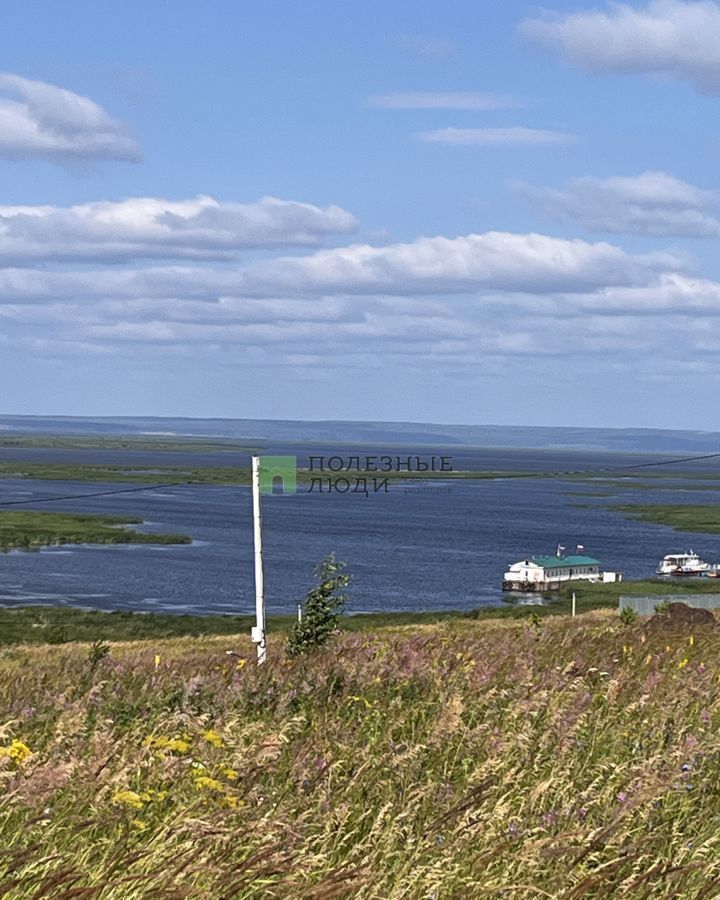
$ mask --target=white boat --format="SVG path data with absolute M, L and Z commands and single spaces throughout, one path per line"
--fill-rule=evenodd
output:
M 686 553 L 665 555 L 656 570 L 656 575 L 677 576 L 698 576 L 707 574 L 711 569 L 710 565 L 700 559 L 695 552 L 689 549 Z

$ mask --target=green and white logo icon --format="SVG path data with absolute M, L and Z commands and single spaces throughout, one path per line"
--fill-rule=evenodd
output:
M 278 456 L 264 455 L 259 458 L 260 488 L 262 494 L 273 494 L 273 486 L 282 485 L 282 493 L 295 493 L 297 482 L 297 469 L 296 456 Z

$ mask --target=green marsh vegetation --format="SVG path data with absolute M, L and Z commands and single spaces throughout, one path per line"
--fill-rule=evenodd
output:
M 633 518 L 646 522 L 669 526 L 679 531 L 707 533 L 711 534 L 720 533 L 720 505 L 709 504 L 655 505 L 632 504 L 632 505 L 615 506 L 611 508 Z
M 185 535 L 140 532 L 128 526 L 142 524 L 143 520 L 135 517 L 28 511 L 14 511 L 0 510 L 0 551 L 19 550 L 35 550 L 45 546 L 68 544 L 119 544 L 138 543 L 161 544 L 187 544 L 192 542 L 192 537 Z
M 171 484 L 249 485 L 251 481 L 251 471 L 249 466 L 209 467 L 116 465 L 81 463 L 43 463 L 23 462 L 0 462 L 0 478 L 21 478 L 25 479 L 106 483 Z M 373 479 L 389 478 L 390 482 L 413 480 L 489 479 L 527 477 L 527 473 L 495 471 L 413 472 L 365 472 L 311 472 L 307 469 L 299 468 L 297 475 L 299 481 L 307 483 L 316 478 L 343 477 Z
M 0 433 L 0 448 L 37 448 L 131 450 L 187 452 L 261 452 L 257 446 L 239 443 L 230 439 L 211 440 L 206 438 L 185 438 L 165 436 L 135 435 L 106 437 L 94 435 L 75 435 Z
M 0 478 L 16 478 L 61 481 L 75 481 L 101 483 L 121 483 L 156 484 L 160 485 L 174 483 L 220 484 L 250 484 L 250 468 L 240 466 L 214 467 L 154 466 L 116 465 L 77 463 L 1 462 L 0 467 Z

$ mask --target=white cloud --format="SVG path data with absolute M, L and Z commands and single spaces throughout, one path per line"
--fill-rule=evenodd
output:
M 67 208 L 47 206 L 0 206 L 0 262 L 18 265 L 25 260 L 97 260 L 112 261 L 142 258 L 221 259 L 235 257 L 245 248 L 316 245 L 327 235 L 352 231 L 358 224 L 351 214 L 336 206 L 322 208 L 309 204 L 266 197 L 254 203 L 220 202 L 205 195 L 189 200 L 175 201 L 153 198 L 132 198 L 115 202 L 94 202 Z
M 557 145 L 570 143 L 576 140 L 575 135 L 555 131 L 517 126 L 502 128 L 460 128 L 450 127 L 418 133 L 417 138 L 425 142 L 446 144 L 460 146 L 518 146 Z
M 662 172 L 646 172 L 638 176 L 606 178 L 584 177 L 570 179 L 565 188 L 558 190 L 536 187 L 523 183 L 515 183 L 514 188 L 519 194 L 544 211 L 559 218 L 572 221 L 591 232 L 626 233 L 657 236 L 700 237 L 720 237 L 720 219 L 712 213 L 720 211 L 720 191 L 698 188 Z
M 124 126 L 109 116 L 103 108 L 88 98 L 56 86 L 10 74 L 0 74 L 0 156 L 9 159 L 39 158 L 62 162 L 74 159 L 110 159 L 136 162 L 140 157 L 139 148 Z
M 555 291 L 587 290 L 599 285 L 645 283 L 657 269 L 680 267 L 683 261 L 670 254 L 632 255 L 606 242 L 590 243 L 580 240 L 566 240 L 538 234 L 488 233 L 453 238 L 439 237 L 417 239 L 413 242 L 386 246 L 354 245 L 319 252 L 305 257 L 284 257 L 251 265 L 239 274 L 238 283 L 241 293 L 274 295 L 310 293 L 321 294 L 423 294 L 468 293 L 479 290 L 524 291 L 539 294 Z
M 478 111 L 500 109 L 520 108 L 525 104 L 520 99 L 497 94 L 475 91 L 446 92 L 434 91 L 408 91 L 406 92 L 394 92 L 369 97 L 368 102 L 372 107 L 391 109 L 473 110 Z
M 668 313 L 680 314 L 694 319 L 701 314 L 707 316 L 720 316 L 720 283 L 709 279 L 689 277 L 680 273 L 666 272 L 645 285 L 629 286 L 610 286 L 597 291 L 566 298 L 561 304 L 566 308 L 571 308 L 580 313 L 591 311 L 613 314 L 637 314 L 649 316 L 662 316 L 664 322 Z
M 631 254 L 610 243 L 560 239 L 539 234 L 489 232 L 453 238 L 436 237 L 382 246 L 358 244 L 314 252 L 304 256 L 280 256 L 239 267 L 202 265 L 126 266 L 62 270 L 13 267 L 0 268 L 0 302 L 15 304 L 98 297 L 118 300 L 179 298 L 186 301 L 217 302 L 219 298 L 267 297 L 272 298 L 316 297 L 323 298 L 359 295 L 392 297 L 525 292 L 531 295 L 590 290 L 615 285 L 647 284 L 660 272 L 685 268 L 686 259 L 673 253 Z
M 661 74 L 670 75 L 692 83 L 701 91 L 707 93 L 720 93 L 720 5 L 710 0 L 687 2 L 683 0 L 651 0 L 645 6 L 639 8 L 625 4 L 612 4 L 607 11 L 590 10 L 526 19 L 520 26 L 521 33 L 530 39 L 555 51 L 579 67 L 588 71 Z
M 352 365 L 369 372 L 373 367 L 425 367 L 431 357 L 439 373 L 458 378 L 468 371 L 499 375 L 516 358 L 571 359 L 581 366 L 593 354 L 605 367 L 624 365 L 622 353 L 633 352 L 633 362 L 660 354 L 669 364 L 686 360 L 706 346 L 711 322 L 720 320 L 720 284 L 677 271 L 682 261 L 671 254 L 635 255 L 609 243 L 559 239 L 544 235 L 491 232 L 454 238 L 436 237 L 385 246 L 354 245 L 295 256 L 285 255 L 240 266 L 199 262 L 181 265 L 105 266 L 101 239 L 97 240 L 97 263 L 43 268 L 0 267 L 0 330 L 6 346 L 29 357 L 62 358 L 85 351 L 112 360 L 114 354 L 158 365 L 197 360 L 212 364 L 307 368 L 309 373 Z M 687 330 L 687 341 L 678 342 L 676 336 L 683 323 L 703 320 L 704 327 Z M 109 218 L 115 228 L 118 208 L 112 203 Z M 124 240 L 138 243 L 142 237 L 131 230 Z M 27 216 L 44 218 L 36 209 Z

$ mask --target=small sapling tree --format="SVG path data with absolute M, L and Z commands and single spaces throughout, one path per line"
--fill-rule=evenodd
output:
M 303 604 L 301 620 L 297 622 L 291 627 L 287 641 L 287 651 L 289 655 L 297 655 L 317 649 L 326 643 L 339 629 L 339 615 L 347 600 L 346 588 L 352 577 L 345 572 L 346 563 L 335 559 L 335 554 L 331 552 L 315 569 L 316 585 L 309 591 Z

